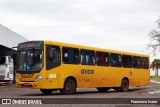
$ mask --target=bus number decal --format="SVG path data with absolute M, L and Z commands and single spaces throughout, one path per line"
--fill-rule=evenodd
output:
M 82 69 L 81 72 L 81 74 L 94 74 L 94 70 L 92 70 Z

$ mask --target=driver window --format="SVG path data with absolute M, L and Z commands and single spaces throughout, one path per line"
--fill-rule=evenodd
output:
M 47 46 L 47 52 L 46 50 L 47 54 L 47 57 L 46 55 L 47 58 L 46 57 L 47 60 L 47 68 L 45 69 L 49 70 L 56 67 L 60 66 L 61 62 L 60 57 L 61 59 L 60 54 L 60 48 L 57 46 Z

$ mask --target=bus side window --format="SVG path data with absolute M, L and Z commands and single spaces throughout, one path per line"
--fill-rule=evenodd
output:
M 128 55 L 123 55 L 123 67 L 126 68 L 132 68 L 132 56 Z
M 102 52 L 98 52 L 96 53 L 97 61 L 97 66 L 109 66 L 109 59 L 108 61 L 109 57 L 109 53 Z
M 47 64 L 46 69 L 49 70 L 56 67 L 60 66 L 61 62 L 60 57 L 60 48 L 57 46 L 47 46 L 47 50 L 46 48 L 47 52 L 46 50 L 47 54 L 46 53 Z
M 133 56 L 133 67 L 136 68 L 141 68 L 142 66 L 142 61 L 141 57 Z
M 121 67 L 122 65 L 122 59 L 120 54 L 115 54 L 111 53 L 110 56 L 110 61 L 111 67 Z
M 90 50 L 81 50 L 81 64 L 84 65 L 95 65 L 95 52 Z
M 81 64 L 86 64 L 86 51 L 85 50 L 81 50 Z
M 71 48 L 63 47 L 62 51 L 63 61 L 64 64 L 78 64 L 79 62 L 79 49 Z
M 148 69 L 149 67 L 149 63 L 147 62 L 149 62 L 147 57 L 142 57 L 142 65 L 143 69 Z
M 88 51 L 88 64 L 90 65 L 94 65 L 95 64 L 95 60 L 94 53 L 93 51 Z

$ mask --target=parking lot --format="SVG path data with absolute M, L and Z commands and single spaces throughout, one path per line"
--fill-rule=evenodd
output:
M 72 99 L 77 98 L 160 98 L 160 84 L 156 83 L 150 83 L 150 85 L 141 87 L 131 87 L 129 91 L 127 92 L 119 92 L 112 90 L 107 91 L 109 92 L 103 93 L 99 93 L 96 88 L 81 89 L 77 89 L 77 93 L 73 95 L 60 95 L 62 94 L 58 91 L 53 92 L 51 95 L 44 95 L 40 92 L 41 91 L 37 89 L 21 88 L 16 88 L 14 84 L 4 85 L 4 84 L 0 86 L 1 91 L 0 92 L 0 98 L 74 98 Z M 117 106 L 123 106 L 123 104 L 119 105 L 115 104 L 109 104 L 109 106 Z M 93 106 L 106 106 L 105 104 L 99 105 L 93 104 Z M 151 105 L 147 104 L 146 106 L 158 106 L 154 104 Z M 83 106 L 90 106 L 87 104 L 83 104 Z M 132 103 L 126 106 L 129 106 L 133 106 Z M 66 104 L 62 105 L 59 106 L 66 106 Z M 67 107 L 70 105 L 68 104 L 67 104 Z M 69 106 L 73 106 L 75 105 L 71 105 Z M 56 106 L 58 105 L 56 104 L 55 104 Z M 78 104 L 79 106 L 81 105 L 79 104 Z M 125 103 L 125 107 L 126 105 Z

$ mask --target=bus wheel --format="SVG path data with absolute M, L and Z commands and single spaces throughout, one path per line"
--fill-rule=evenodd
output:
M 109 88 L 98 88 L 96 89 L 100 92 L 107 92 Z
M 40 90 L 43 94 L 48 95 L 52 93 L 54 91 L 51 89 L 40 89 Z
M 71 94 L 75 94 L 76 92 L 76 83 L 71 79 L 67 79 L 64 84 L 64 88 L 61 90 L 60 90 L 62 94 L 66 95 Z
M 129 81 L 125 79 L 123 79 L 121 83 L 120 91 L 125 92 L 127 92 L 129 88 Z

